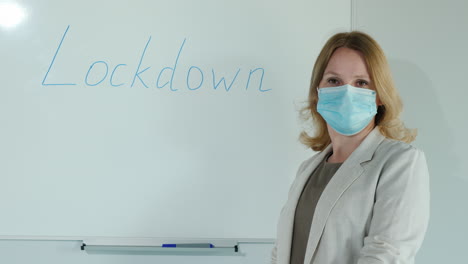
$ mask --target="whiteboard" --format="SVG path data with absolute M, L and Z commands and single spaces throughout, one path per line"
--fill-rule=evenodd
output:
M 216 1 L 212 0 L 132 1 L 32 1 L 16 1 L 26 12 L 25 20 L 13 28 L 0 28 L 1 43 L 0 150 L 0 212 L 0 236 L 70 236 L 266 238 L 275 237 L 277 219 L 299 163 L 313 153 L 300 145 L 297 138 L 301 128 L 297 111 L 307 96 L 310 74 L 316 57 L 327 38 L 337 31 L 349 30 L 349 1 Z

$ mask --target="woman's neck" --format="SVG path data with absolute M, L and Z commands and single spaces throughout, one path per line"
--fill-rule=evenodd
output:
M 366 137 L 374 128 L 374 122 L 371 122 L 367 127 L 357 134 L 352 136 L 345 136 L 338 133 L 329 126 L 328 127 L 329 134 L 331 139 L 332 143 L 333 154 L 329 157 L 328 162 L 333 163 L 343 163 L 354 151 L 362 142 Z

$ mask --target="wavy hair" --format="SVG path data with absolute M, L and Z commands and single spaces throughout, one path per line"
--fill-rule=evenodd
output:
M 375 118 L 375 125 L 378 126 L 380 131 L 385 137 L 409 143 L 413 141 L 416 137 L 417 133 L 416 129 L 410 129 L 406 128 L 400 118 L 403 107 L 402 101 L 394 84 L 387 60 L 382 49 L 376 41 L 367 34 L 359 31 L 353 31 L 334 34 L 325 44 L 315 62 L 312 74 L 307 105 L 300 110 L 300 116 L 304 123 L 312 119 L 314 130 L 314 135 L 309 135 L 306 131 L 302 131 L 299 137 L 300 142 L 316 151 L 321 151 L 327 147 L 331 142 L 327 127 L 326 122 L 317 111 L 317 106 L 318 98 L 317 89 L 330 59 L 335 50 L 341 47 L 349 48 L 361 52 L 364 57 L 371 80 L 374 84 L 377 95 L 383 105 L 378 106 Z

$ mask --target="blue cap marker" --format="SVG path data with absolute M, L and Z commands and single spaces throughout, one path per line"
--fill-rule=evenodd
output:
M 169 248 L 214 248 L 214 245 L 210 243 L 188 243 L 186 244 L 163 244 L 162 247 Z

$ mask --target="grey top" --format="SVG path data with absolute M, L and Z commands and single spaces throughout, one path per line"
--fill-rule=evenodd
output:
M 296 209 L 294 220 L 293 238 L 292 239 L 290 264 L 303 264 L 304 262 L 306 248 L 313 217 L 317 203 L 323 191 L 330 180 L 341 165 L 343 163 L 331 163 L 327 162 L 328 157 L 333 153 L 329 153 L 326 157 L 311 174 L 305 185 L 298 202 Z

